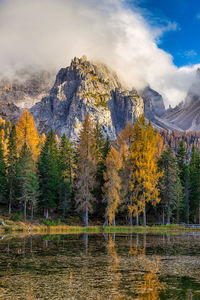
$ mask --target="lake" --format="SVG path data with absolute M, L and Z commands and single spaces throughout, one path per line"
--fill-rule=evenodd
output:
M 168 299 L 200 299 L 200 234 L 194 233 L 173 236 L 167 235 L 135 234 L 123 234 L 98 234 L 64 235 L 32 236 L 17 238 L 3 236 L 0 242 L 0 299 L 30 299 L 82 299 L 102 300 L 113 299 L 140 299 L 145 300 Z

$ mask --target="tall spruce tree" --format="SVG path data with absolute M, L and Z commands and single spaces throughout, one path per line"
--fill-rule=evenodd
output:
M 200 223 L 200 218 L 199 214 L 200 204 L 200 161 L 199 152 L 196 150 L 194 145 L 193 144 L 191 158 L 189 165 L 190 189 L 189 195 L 190 215 L 191 221 L 196 223 L 198 218 L 199 225 Z
M 6 165 L 5 160 L 2 141 L 0 138 L 0 202 L 6 203 L 5 202 L 7 198 L 7 187 L 8 189 L 7 182 Z
M 76 188 L 76 198 L 75 196 L 77 210 L 83 213 L 83 215 L 85 226 L 88 226 L 88 213 L 93 211 L 93 202 L 95 199 L 93 193 L 94 188 L 96 181 L 96 165 L 95 146 L 93 125 L 90 118 L 88 114 L 87 114 L 85 119 L 83 123 L 83 127 L 80 134 L 80 140 L 77 148 L 77 152 L 78 156 L 77 159 L 77 171 L 76 175 L 77 179 Z
M 179 172 L 179 176 L 181 183 L 183 192 L 184 204 L 184 218 L 188 224 L 189 220 L 189 178 L 189 171 L 187 165 L 187 153 L 184 142 L 182 139 L 179 144 L 176 156 L 177 160 L 178 168 Z
M 73 144 L 67 139 L 65 134 L 61 137 L 61 141 L 59 149 L 59 156 L 60 178 L 60 205 L 63 211 L 63 215 L 65 215 L 66 210 L 67 210 L 72 206 L 73 190 L 73 182 L 75 171 L 75 165 L 76 155 L 74 147 L 73 149 Z
M 52 129 L 49 133 L 41 150 L 38 163 L 39 182 L 40 192 L 40 204 L 42 208 L 44 208 L 46 220 L 49 216 L 49 209 L 53 209 L 58 206 L 59 194 L 59 185 L 60 171 L 59 164 L 58 149 L 57 144 L 53 130 Z
M 181 185 L 179 178 L 178 168 L 176 158 L 173 154 L 173 153 L 170 147 L 168 147 L 162 154 L 159 160 L 158 164 L 160 169 L 163 173 L 163 176 L 160 181 L 159 184 L 160 187 L 161 201 L 159 205 L 160 206 L 162 210 L 163 220 L 163 225 L 165 222 L 165 211 L 167 215 L 167 224 L 170 224 L 170 220 L 173 212 L 176 208 L 179 213 L 181 198 L 182 200 Z
M 8 143 L 7 163 L 7 167 L 8 187 L 8 199 L 9 207 L 8 212 L 9 210 L 9 214 L 11 214 L 12 205 L 16 199 L 17 193 L 17 184 L 16 175 L 17 157 L 16 138 L 16 131 L 15 126 L 13 126 L 10 133 Z
M 33 218 L 33 210 L 36 205 L 38 196 L 39 194 L 39 188 L 37 176 L 34 162 L 32 153 L 26 143 L 25 143 L 21 151 L 17 166 L 17 175 L 18 179 L 20 196 L 19 195 L 19 200 L 23 202 L 24 208 L 24 221 L 26 221 L 27 215 L 27 205 L 30 204 L 31 210 L 31 221 Z
M 104 208 L 102 204 L 103 197 L 103 193 L 102 188 L 104 184 L 104 180 L 103 173 L 105 170 L 105 159 L 108 153 L 108 151 L 106 155 L 106 151 L 105 147 L 109 147 L 104 139 L 102 128 L 99 124 L 98 121 L 95 125 L 94 130 L 94 151 L 96 162 L 96 182 L 95 186 L 93 190 L 93 194 L 96 200 L 96 202 L 94 205 L 94 211 L 95 217 L 102 217 L 105 212 L 104 213 Z

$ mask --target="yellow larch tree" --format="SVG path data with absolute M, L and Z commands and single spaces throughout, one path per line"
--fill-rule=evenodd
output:
M 120 203 L 121 180 L 119 175 L 119 171 L 121 167 L 121 160 L 120 153 L 113 147 L 111 147 L 111 149 L 106 159 L 105 166 L 106 166 L 106 170 L 104 173 L 104 178 L 105 182 L 103 190 L 104 190 L 104 195 L 107 203 L 106 212 L 106 219 L 108 219 L 110 226 L 112 223 L 115 227 L 115 215 L 117 211 L 118 207 Z
M 25 110 L 21 115 L 17 122 L 16 127 L 16 136 L 17 152 L 19 156 L 19 154 L 25 142 L 31 151 L 35 160 L 38 157 L 39 153 L 39 149 L 40 139 L 34 120 L 32 116 L 28 110 Z
M 157 163 L 158 143 L 158 135 L 154 131 L 150 121 L 148 126 L 145 121 L 145 117 L 143 114 L 136 122 L 134 129 L 134 139 L 131 146 L 131 155 L 134 173 L 132 185 L 133 189 L 133 206 L 134 210 L 139 212 L 143 212 L 143 225 L 146 226 L 146 204 L 150 203 L 155 206 L 160 200 L 159 196 L 158 181 L 162 177 L 162 173 L 158 171 Z

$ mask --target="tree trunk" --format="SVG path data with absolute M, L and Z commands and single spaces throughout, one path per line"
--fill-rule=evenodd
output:
M 11 200 L 9 203 L 9 209 L 8 210 L 10 216 L 11 214 Z
M 143 226 L 146 227 L 146 206 L 144 206 L 143 217 Z
M 130 212 L 129 215 L 129 224 L 132 228 L 133 224 L 133 221 L 132 212 Z
M 177 212 L 177 224 L 179 224 L 180 220 L 180 212 L 179 205 L 178 203 Z
M 162 225 L 165 225 L 165 213 L 163 208 L 162 217 Z
M 26 222 L 26 199 L 24 202 L 24 222 Z
M 132 228 L 133 224 L 133 219 L 132 212 L 130 212 L 129 215 L 129 224 Z M 132 208 L 133 197 L 131 192 L 130 199 L 130 205 Z
M 115 216 L 114 214 L 113 223 L 112 221 L 112 226 L 116 227 L 114 226 L 116 226 Z
M 188 225 L 189 223 L 189 190 L 190 189 L 186 188 L 186 221 Z
M 199 207 L 199 225 L 200 223 L 200 205 Z
M 32 203 L 31 208 L 31 221 L 33 221 L 33 212 L 34 208 Z
M 46 220 L 47 220 L 49 216 L 49 212 L 47 207 L 46 212 L 46 217 L 45 215 Z
M 167 224 L 170 224 L 170 203 L 168 200 L 167 211 Z
M 137 211 L 136 218 L 136 226 L 139 226 L 139 216 Z

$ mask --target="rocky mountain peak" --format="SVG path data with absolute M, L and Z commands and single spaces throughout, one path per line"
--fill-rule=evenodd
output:
M 105 135 L 109 135 L 112 140 L 117 136 L 129 121 L 134 122 L 137 116 L 143 113 L 143 99 L 139 96 L 135 90 L 130 91 L 126 90 L 125 85 L 122 84 L 115 72 L 102 63 L 97 63 L 88 61 L 85 55 L 81 58 L 74 58 L 71 62 L 70 66 L 61 69 L 58 73 L 53 87 L 50 92 L 49 96 L 44 98 L 31 109 L 41 131 L 48 131 L 49 128 L 54 128 L 59 136 L 65 132 L 70 139 L 77 139 L 81 130 L 83 121 L 88 112 L 92 119 L 102 125 L 103 131 Z

